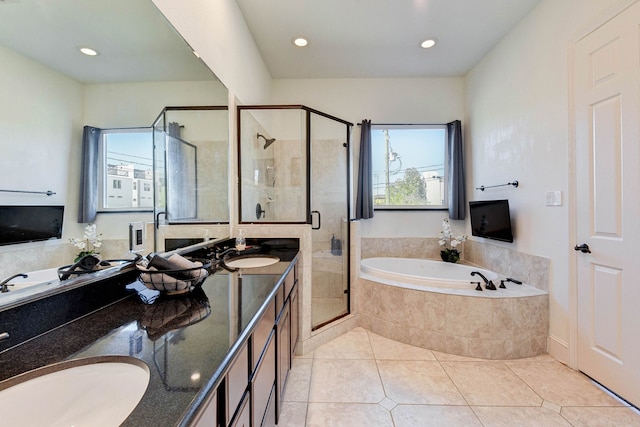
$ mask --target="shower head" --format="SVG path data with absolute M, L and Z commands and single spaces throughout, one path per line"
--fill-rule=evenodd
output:
M 267 139 L 265 136 L 259 133 L 257 135 L 258 140 L 260 137 L 263 138 L 265 140 L 265 144 L 263 148 L 266 149 L 277 140 L 274 138 Z

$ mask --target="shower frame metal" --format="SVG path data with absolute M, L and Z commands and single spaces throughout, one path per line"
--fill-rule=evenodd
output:
M 313 114 L 326 118 L 345 125 L 346 133 L 344 147 L 348 151 L 346 157 L 346 208 L 347 224 L 353 220 L 351 215 L 352 209 L 351 201 L 352 195 L 350 180 L 351 174 L 351 162 L 350 139 L 353 123 L 315 109 L 299 104 L 291 105 L 237 105 L 237 118 L 236 122 L 237 128 L 237 168 L 239 176 L 238 183 L 238 224 L 310 224 L 313 230 L 313 213 L 311 204 L 312 184 L 311 118 Z M 242 136 L 242 110 L 301 110 L 305 112 L 306 184 L 306 221 L 242 221 L 242 187 L 241 166 L 242 158 L 241 154 Z M 315 330 L 349 314 L 351 303 L 351 286 L 350 248 L 351 234 L 349 224 L 347 226 L 348 244 L 346 248 L 347 266 L 346 271 L 347 291 L 346 313 L 335 318 L 329 319 L 311 328 Z

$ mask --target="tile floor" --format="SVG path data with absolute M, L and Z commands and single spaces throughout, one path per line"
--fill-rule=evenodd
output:
M 640 413 L 599 388 L 585 376 L 568 368 L 548 355 L 510 361 L 491 361 L 451 355 L 415 347 L 387 339 L 361 328 L 357 328 L 310 353 L 294 359 L 285 394 L 279 427 L 344 427 L 475 426 L 640 426 Z

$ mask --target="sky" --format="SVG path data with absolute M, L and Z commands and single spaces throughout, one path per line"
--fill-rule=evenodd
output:
M 404 178 L 404 171 L 408 168 L 416 168 L 419 172 L 438 171 L 440 176 L 444 176 L 444 156 L 446 131 L 443 127 L 437 128 L 409 129 L 405 128 L 401 129 L 389 127 L 390 151 L 397 153 L 397 160 L 390 162 L 390 174 L 389 181 L 394 182 Z M 382 192 L 386 181 L 385 172 L 385 135 L 381 126 L 377 126 L 371 130 L 372 141 L 373 183 L 374 188 Z

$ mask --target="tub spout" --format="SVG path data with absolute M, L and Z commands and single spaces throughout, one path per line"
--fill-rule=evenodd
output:
M 483 280 L 485 284 L 485 288 L 491 290 L 495 290 L 497 289 L 491 280 L 489 280 L 481 273 L 477 271 L 472 271 L 470 274 L 473 276 L 477 275 L 481 277 Z
M 29 275 L 23 273 L 19 273 L 12 276 L 6 279 L 0 283 L 0 293 L 4 293 L 9 292 L 8 286 L 14 286 L 13 284 L 9 284 L 8 282 L 13 279 L 17 277 L 27 278 L 28 276 Z

